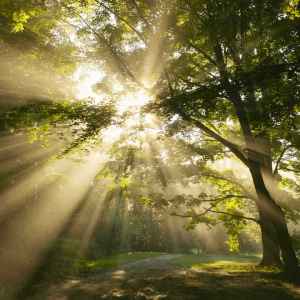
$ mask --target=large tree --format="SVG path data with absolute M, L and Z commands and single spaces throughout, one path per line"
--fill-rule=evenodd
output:
M 279 143 L 283 152 L 286 147 L 298 148 L 297 130 L 298 126 L 298 73 L 299 65 L 297 45 L 299 38 L 299 18 L 297 2 L 265 1 L 199 1 L 179 0 L 171 3 L 164 1 L 131 1 L 90 1 L 90 14 L 83 14 L 77 9 L 83 2 L 69 1 L 66 7 L 78 20 L 77 26 L 83 42 L 89 37 L 98 57 L 107 62 L 106 72 L 116 72 L 124 86 L 134 83 L 136 89 L 147 89 L 153 100 L 153 105 L 149 107 L 155 110 L 163 117 L 169 117 L 169 123 L 180 120 L 185 124 L 198 129 L 231 151 L 250 171 L 258 199 L 256 203 L 259 211 L 264 249 L 263 260 L 267 263 L 278 260 L 280 246 L 286 271 L 299 271 L 299 268 L 289 236 L 284 214 L 270 186 L 276 186 L 275 177 L 278 168 L 273 169 L 272 163 L 278 152 L 274 151 L 274 144 Z
M 206 78 L 200 81 L 190 74 L 178 80 L 166 79 L 169 83 L 169 95 L 160 101 L 159 106 L 167 108 L 163 112 L 169 112 L 198 128 L 230 150 L 250 171 L 258 199 L 256 202 L 260 216 L 265 262 L 277 260 L 276 237 L 280 247 L 286 270 L 298 270 L 298 266 L 288 233 L 284 214 L 271 190 L 266 184 L 271 181 L 276 186 L 272 163 L 272 142 L 276 142 L 276 132 L 284 130 L 291 132 L 286 142 L 292 137 L 297 126 L 297 92 L 298 87 L 297 80 L 287 80 L 289 71 L 296 79 L 299 62 L 293 51 L 297 42 L 297 38 L 292 26 L 280 32 L 282 25 L 282 18 L 278 14 L 284 14 L 284 7 L 274 2 L 261 2 L 245 3 L 241 1 L 237 3 L 198 3 L 185 1 L 186 5 L 178 10 L 182 23 L 180 27 L 174 24 L 173 31 L 175 39 L 185 37 L 190 49 L 194 49 L 193 53 L 201 62 L 203 67 L 203 60 L 208 66 L 204 66 L 210 75 L 200 71 Z M 230 132 L 225 132 L 223 124 L 230 120 L 234 122 L 235 129 L 229 127 Z M 175 83 L 185 88 L 174 89 Z M 193 32 L 188 31 L 193 23 L 195 27 Z M 273 237 L 273 228 L 277 236 Z
M 272 161 L 277 153 L 272 152 L 272 142 L 280 141 L 282 148 L 289 146 L 297 148 L 298 102 L 298 73 L 299 63 L 297 51 L 297 44 L 299 39 L 297 3 L 284 3 L 273 1 L 232 2 L 224 1 L 176 1 L 171 4 L 164 2 L 138 2 L 133 0 L 125 3 L 116 2 L 104 4 L 100 1 L 97 12 L 112 12 L 115 17 L 115 26 L 111 23 L 103 27 L 102 31 L 94 29 L 88 19 L 83 21 L 87 28 L 115 60 L 123 75 L 139 85 L 156 76 L 156 82 L 151 86 L 155 99 L 153 106 L 164 116 L 169 115 L 170 122 L 177 118 L 199 129 L 231 151 L 250 171 L 258 199 L 256 203 L 259 211 L 264 247 L 264 259 L 266 263 L 278 260 L 277 241 L 280 246 L 286 270 L 298 270 L 298 265 L 289 236 L 283 211 L 277 203 L 273 192 L 267 184 L 276 185 Z M 139 38 L 141 42 L 127 51 L 126 43 L 133 43 L 127 36 Z M 281 131 L 289 132 L 281 135 L 281 141 L 276 135 Z M 133 56 L 138 63 L 132 64 Z M 124 29 L 131 31 L 129 36 Z M 124 39 L 115 39 L 120 35 Z M 136 80 L 142 76 L 142 80 Z M 141 74 L 142 65 L 144 69 Z

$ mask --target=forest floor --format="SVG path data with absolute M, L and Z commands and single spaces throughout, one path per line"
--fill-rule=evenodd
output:
M 279 274 L 256 272 L 226 272 L 222 267 L 203 270 L 197 270 L 185 267 L 181 267 L 170 263 L 170 259 L 180 256 L 181 255 L 165 255 L 157 257 L 141 260 L 107 269 L 99 270 L 99 273 L 94 275 L 66 281 L 46 288 L 44 287 L 33 296 L 26 299 L 37 300 L 79 300 L 102 299 L 189 299 L 199 299 L 203 300 L 210 299 L 216 299 L 220 300 L 225 299 L 235 300 L 252 299 L 262 300 L 267 299 L 277 300 L 292 299 L 300 299 L 300 280 L 295 278 L 289 280 L 283 277 Z

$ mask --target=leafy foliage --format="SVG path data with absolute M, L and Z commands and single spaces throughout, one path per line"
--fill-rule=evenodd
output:
M 114 114 L 114 108 L 108 105 L 96 105 L 92 99 L 71 102 L 67 101 L 42 101 L 30 100 L 26 106 L 18 107 L 11 110 L 5 113 L 0 116 L 0 124 L 10 130 L 27 129 L 29 133 L 28 141 L 32 142 L 36 140 L 40 140 L 44 142 L 41 146 L 49 146 L 49 138 L 52 138 L 53 142 L 63 140 L 67 142 L 67 146 L 60 149 L 61 155 L 71 154 L 79 149 L 83 150 L 89 150 L 96 147 L 100 142 L 99 132 L 103 129 L 110 125 Z

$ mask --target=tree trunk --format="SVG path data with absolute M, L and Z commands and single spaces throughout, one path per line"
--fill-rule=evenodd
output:
M 284 272 L 289 273 L 296 273 L 300 274 L 300 270 L 298 262 L 293 247 L 288 230 L 284 213 L 280 206 L 279 206 L 275 204 L 276 208 L 276 214 L 272 219 L 277 235 L 284 263 Z
M 263 266 L 270 266 L 274 265 L 281 266 L 283 265 L 281 260 L 280 257 L 280 249 L 279 244 L 274 226 L 271 220 L 270 219 L 263 210 L 259 208 L 260 222 L 259 222 L 261 229 L 262 242 L 263 250 L 263 256 L 260 265 Z
M 274 226 L 275 231 L 282 255 L 283 260 L 284 264 L 284 271 L 287 273 L 300 273 L 300 269 L 291 241 L 288 231 L 285 216 L 282 210 L 275 202 L 271 197 L 265 185 L 260 168 L 259 163 L 251 162 L 250 170 L 259 201 L 259 210 L 263 219 L 261 219 L 263 231 L 268 237 L 264 236 L 267 240 L 272 239 L 272 227 L 268 227 L 270 223 Z
M 263 178 L 261 167 L 262 165 L 266 166 L 267 153 L 262 154 L 257 150 L 262 147 L 265 148 L 264 145 L 256 143 L 251 130 L 249 122 L 242 99 L 237 93 L 231 97 L 231 101 L 236 109 L 248 152 L 248 161 L 246 164 L 250 171 L 258 198 L 258 204 L 261 215 L 262 231 L 266 243 L 271 239 L 272 233 L 270 228 L 274 227 L 284 263 L 284 271 L 288 273 L 300 273 L 299 265 L 291 241 L 288 231 L 284 213 L 280 207 L 275 202 L 270 195 Z M 275 246 L 272 242 L 271 250 L 275 252 Z M 271 252 L 267 251 L 265 261 Z

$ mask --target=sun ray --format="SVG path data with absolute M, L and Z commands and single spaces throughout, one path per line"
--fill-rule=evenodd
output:
M 89 159 L 92 164 L 83 166 L 76 170 L 72 169 L 64 163 L 52 164 L 56 172 L 61 171 L 71 176 L 70 180 L 62 182 L 58 181 L 51 182 L 46 172 L 33 173 L 21 179 L 13 185 L 13 188 L 2 193 L 2 199 L 8 199 L 1 203 L 1 234 L 2 246 L 5 251 L 0 251 L 0 263 L 4 270 L 11 270 L 11 272 L 17 272 L 24 280 L 32 270 L 40 261 L 41 256 L 45 250 L 45 245 L 51 240 L 65 232 L 68 227 L 68 221 L 74 214 L 79 207 L 80 202 L 85 193 L 86 189 L 91 186 L 91 182 L 100 168 L 106 156 L 91 155 Z M 20 256 L 26 264 L 14 265 L 15 258 Z M 76 177 L 81 179 L 81 184 L 76 184 Z M 31 243 L 26 243 L 26 237 L 30 237 Z M 11 221 L 17 218 L 17 222 Z M 18 246 L 21 240 L 21 247 Z M 82 181 L 83 176 L 86 180 Z M 6 253 L 10 253 L 9 257 Z

